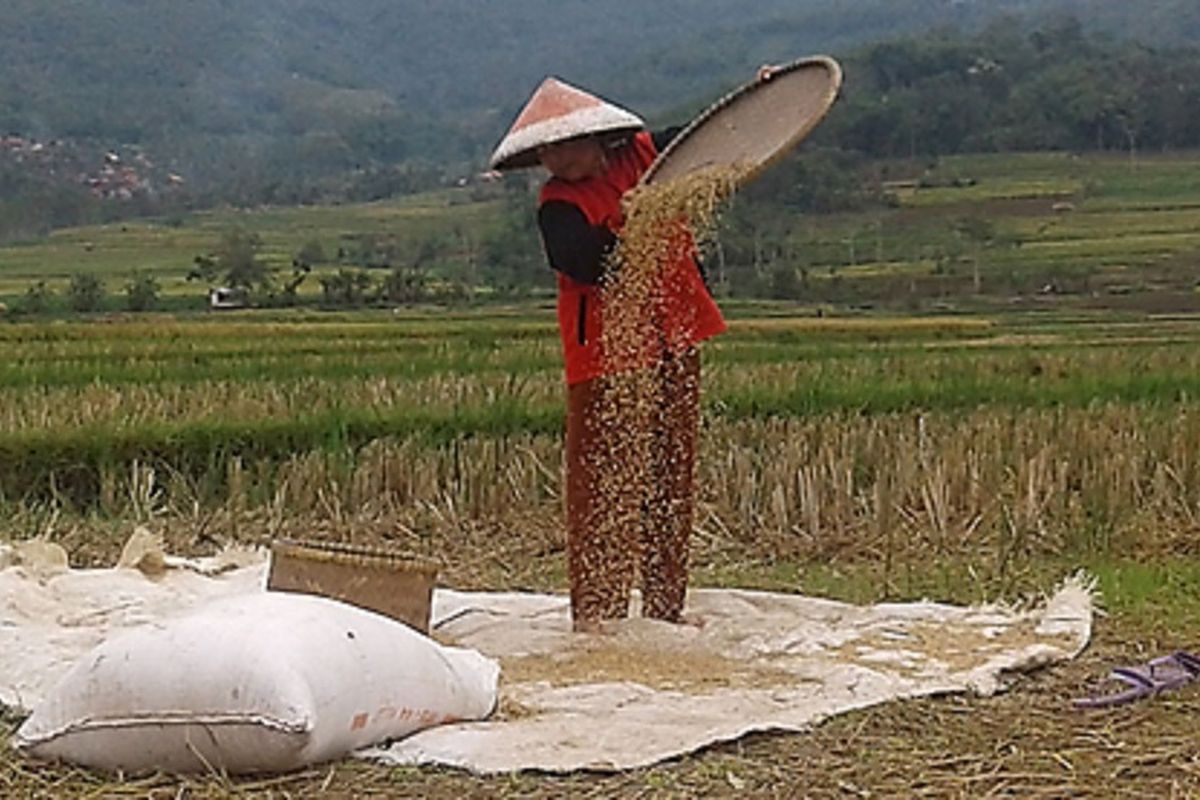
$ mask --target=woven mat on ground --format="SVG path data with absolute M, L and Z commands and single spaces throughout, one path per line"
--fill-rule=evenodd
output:
M 443 764 L 489 775 L 526 769 L 558 772 L 625 769 L 648 765 L 754 731 L 803 730 L 830 716 L 896 699 L 957 692 L 993 693 L 1003 688 L 1007 674 L 1075 657 L 1089 642 L 1093 610 L 1092 594 L 1084 579 L 1070 579 L 1039 608 L 1027 610 L 920 603 L 856 606 L 808 597 L 735 590 L 694 590 L 688 597 L 689 614 L 704 620 L 704 627 L 674 626 L 631 617 L 599 635 L 571 634 L 566 599 L 557 596 L 436 591 L 434 601 L 434 636 L 442 642 L 471 647 L 502 661 L 502 699 L 496 715 L 488 722 L 451 725 L 424 731 L 387 747 L 360 752 L 361 757 L 396 764 Z M 222 596 L 264 589 L 266 564 L 243 556 L 232 559 L 169 563 L 152 578 L 137 569 L 74 570 L 0 565 L 0 703 L 20 709 L 34 708 L 72 663 L 110 634 L 159 619 Z

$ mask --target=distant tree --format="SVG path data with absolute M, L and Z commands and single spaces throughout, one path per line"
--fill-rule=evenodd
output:
M 795 268 L 789 265 L 781 264 L 772 269 L 770 280 L 770 294 L 773 299 L 786 300 L 792 300 L 799 299 L 801 295 L 801 283 Z
M 411 304 L 419 302 L 426 298 L 428 291 L 429 278 L 427 274 L 418 268 L 406 267 L 393 268 L 384 280 L 381 289 L 381 296 L 390 303 L 401 304 Z
M 501 213 L 498 223 L 483 231 L 478 243 L 478 259 L 483 281 L 494 287 L 501 287 L 505 293 L 515 293 L 516 287 L 531 287 L 549 284 L 550 273 L 546 264 L 533 210 L 536 206 L 532 188 L 523 174 L 507 176 L 503 182 Z
M 1086 53 L 1088 42 L 1083 26 L 1079 19 L 1069 14 L 1057 13 L 1038 30 L 1034 31 L 1030 38 L 1035 49 L 1042 53 L 1054 53 L 1068 55 Z
M 270 284 L 270 271 L 266 264 L 259 259 L 259 251 L 262 244 L 261 237 L 256 233 L 240 229 L 229 230 L 221 239 L 216 250 L 216 260 L 224 274 L 226 284 L 232 288 L 242 288 L 248 291 L 261 290 Z
M 863 159 L 855 153 L 828 149 L 816 149 L 785 160 L 770 170 L 749 187 L 740 200 L 754 207 L 754 215 L 762 215 L 766 205 L 783 206 L 789 211 L 828 213 L 863 209 L 879 199 L 870 192 L 862 178 Z
M 311 267 L 324 262 L 327 260 L 324 248 L 320 240 L 316 239 L 312 239 L 304 243 L 293 259 L 293 266 L 298 268 L 301 267 Z
M 370 274 L 362 270 L 343 269 L 332 275 L 322 276 L 320 280 L 323 292 L 323 301 L 325 305 L 335 307 L 358 307 L 364 305 L 368 300 L 373 283 Z
M 192 267 L 187 274 L 187 280 L 201 282 L 212 288 L 218 285 L 244 292 L 246 296 L 262 302 L 270 302 L 276 299 L 273 270 L 258 256 L 263 242 L 257 233 L 237 228 L 224 232 L 212 253 L 194 256 Z
M 221 268 L 216 258 L 210 255 L 198 255 L 194 257 L 192 269 L 187 273 L 186 280 L 203 282 L 211 286 L 219 280 Z
M 33 314 L 43 314 L 49 310 L 53 292 L 47 285 L 45 281 L 37 281 L 27 289 L 18 306 L 17 310 L 22 313 Z
M 432 294 L 434 299 L 441 304 L 453 306 L 468 303 L 474 295 L 473 288 L 458 280 L 448 280 L 438 284 Z
M 958 235 L 964 239 L 969 246 L 971 255 L 973 290 L 978 294 L 981 290 L 981 261 L 984 252 L 1000 245 L 1009 243 L 1008 239 L 999 233 L 994 223 L 990 220 L 980 216 L 963 216 L 955 222 L 954 229 Z
M 72 310 L 80 312 L 90 312 L 98 310 L 102 304 L 105 294 L 105 285 L 95 275 L 84 273 L 76 273 L 71 279 L 67 291 L 68 304 Z
M 766 195 L 756 194 L 734 202 L 722 219 L 717 265 L 721 272 L 717 282 L 727 279 L 731 286 L 741 293 L 751 286 L 758 287 L 755 291 L 769 291 L 772 271 L 783 259 L 782 246 L 795 216 L 787 208 L 770 204 L 762 199 Z
M 311 266 L 295 258 L 293 265 L 291 278 L 285 282 L 276 300 L 279 305 L 291 307 L 298 303 L 298 289 L 311 272 Z
M 430 233 L 425 233 L 419 237 L 411 247 L 408 254 L 409 265 L 414 269 L 426 269 L 438 259 L 447 247 L 447 236 Z
M 156 279 L 151 275 L 143 273 L 136 273 L 125 287 L 126 305 L 129 310 L 137 312 L 152 310 L 158 305 L 160 286 Z
M 363 233 L 342 236 L 344 244 L 338 250 L 338 262 L 375 269 L 382 268 L 390 269 L 394 263 L 401 259 L 401 245 L 396 234 Z
M 354 121 L 344 135 L 348 145 L 354 152 L 365 154 L 370 158 L 382 162 L 393 163 L 401 161 L 408 155 L 409 145 L 407 138 L 415 126 L 413 121 L 393 111 L 389 113 L 375 114 Z
M 594 3 L 557 4 L 554 25 L 527 25 L 539 4 L 382 2 L 372 0 L 332 4 L 325 14 L 294 14 L 276 55 L 262 51 L 254 4 L 220 2 L 177 3 L 168 20 L 144 14 L 140 3 L 70 4 L 9 0 L 0 9 L 0 132 L 52 131 L 65 140 L 142 143 L 158 168 L 144 166 L 154 197 L 151 214 L 186 207 L 378 199 L 433 188 L 472 174 L 497 133 L 497 121 L 517 111 L 527 52 L 534 51 L 569 71 L 581 69 L 616 40 L 626 45 L 605 82 L 614 95 L 676 120 L 741 77 L 768 53 L 825 42 L 839 51 L 847 66 L 847 92 L 813 139 L 886 158 L 948 152 L 955 148 L 1095 147 L 1096 143 L 1138 151 L 1200 146 L 1197 45 L 1200 40 L 1200 5 L 1193 0 L 1116 3 L 1097 0 L 870 0 L 859 2 L 768 0 L 746 6 L 719 0 L 694 0 L 692 14 L 678 15 L 678 3 L 615 2 L 623 11 L 597 15 Z M 24 173 L 43 160 L 25 161 L 18 192 L 0 175 L 0 237 L 26 237 L 59 226 L 131 213 L 143 196 L 117 201 L 77 177 L 96 176 L 91 153 L 78 164 L 56 163 L 49 183 Z M 492 37 L 487 48 L 469 46 L 499 21 L 527 30 L 529 35 Z M 1110 84 L 1137 107 L 1107 109 L 1092 89 Z M 1040 91 L 1041 77 L 1064 66 L 1072 77 Z M 380 34 L 408 25 L 425 46 Z M 1145 64 L 1127 62 L 1132 42 L 1144 42 Z M 582 26 L 591 32 L 585 41 L 560 34 Z M 122 32 L 120 53 L 110 47 L 114 30 Z M 1064 89 L 1081 101 L 1076 109 L 1061 96 Z M 1080 19 L 1047 17 L 1065 8 Z M 1115 79 L 1102 68 L 1106 62 L 1120 65 Z M 439 60 L 443 51 L 459 54 L 453 64 Z M 171 207 L 172 193 L 186 198 Z M 5 207 L 18 197 L 20 210 Z

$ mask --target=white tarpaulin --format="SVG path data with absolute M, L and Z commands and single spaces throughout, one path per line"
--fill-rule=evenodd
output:
M 24 562 L 0 543 L 0 704 L 27 711 L 38 705 L 76 660 L 115 634 L 195 608 L 218 598 L 264 590 L 266 565 L 262 553 L 234 552 L 213 558 L 194 561 L 171 559 L 178 567 L 164 570 L 158 577 L 150 577 L 135 567 L 73 571 L 49 562 L 40 551 Z
M 633 618 L 600 635 L 572 635 L 565 598 L 530 594 L 435 592 L 433 617 L 435 637 L 442 642 L 475 649 L 502 662 L 501 703 L 494 719 L 434 728 L 359 755 L 396 764 L 437 763 L 489 774 L 521 770 L 623 769 L 647 765 L 758 730 L 802 730 L 832 715 L 896 699 L 965 691 L 990 694 L 1001 688 L 1004 674 L 1072 658 L 1085 647 L 1091 635 L 1092 594 L 1084 579 L 1071 579 L 1039 608 L 1023 611 L 993 606 L 968 608 L 929 603 L 885 604 L 863 607 L 799 596 L 734 590 L 697 590 L 688 595 L 689 614 L 704 621 L 703 627 L 675 626 Z M 42 574 L 19 566 L 0 570 L 0 703 L 25 709 L 33 708 L 73 662 L 111 633 L 149 622 L 222 596 L 263 590 L 266 566 L 263 562 L 220 571 L 231 564 L 205 563 L 206 575 L 187 563 L 151 579 L 135 569 L 50 571 Z

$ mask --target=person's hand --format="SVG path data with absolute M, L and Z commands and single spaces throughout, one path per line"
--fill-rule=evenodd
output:
M 779 70 L 779 67 L 774 65 L 763 65 L 758 68 L 756 78 L 758 82 L 766 82 L 772 79 Z

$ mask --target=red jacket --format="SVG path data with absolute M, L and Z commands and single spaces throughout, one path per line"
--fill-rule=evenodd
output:
M 616 363 L 605 355 L 602 344 L 603 301 L 601 287 L 578 282 L 563 274 L 558 274 L 558 317 L 565 362 L 567 383 L 571 385 L 624 370 L 650 366 L 668 353 L 679 354 L 702 341 L 724 331 L 726 326 L 720 311 L 704 283 L 695 260 L 695 247 L 689 244 L 679 250 L 678 257 L 665 270 L 653 315 L 657 323 L 656 340 L 643 343 L 638 363 Z M 622 226 L 621 197 L 634 187 L 657 154 L 649 133 L 638 133 L 630 144 L 609 154 L 605 172 L 599 176 L 570 182 L 552 178 L 542 188 L 539 202 L 562 201 L 573 204 L 581 210 L 591 225 L 606 225 L 616 234 Z

